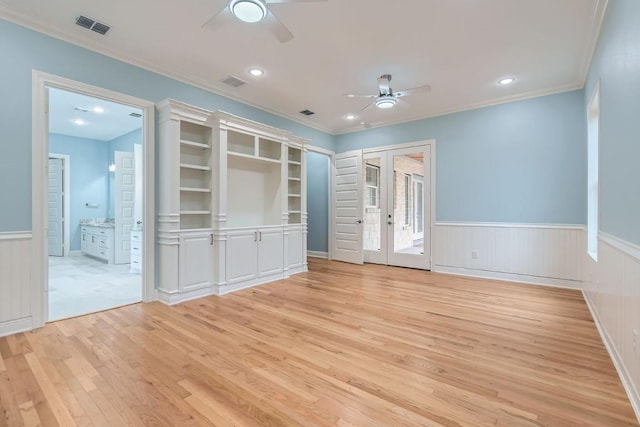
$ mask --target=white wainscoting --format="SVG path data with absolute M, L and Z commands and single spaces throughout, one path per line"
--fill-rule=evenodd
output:
M 32 240 L 32 232 L 13 232 L 11 233 L 0 233 L 0 336 L 3 336 L 32 329 L 32 286 L 31 282 Z
M 604 233 L 599 233 L 598 262 L 593 261 L 590 256 L 586 255 L 586 274 L 583 291 L 593 317 L 625 388 L 639 420 L 640 420 L 640 342 L 633 348 L 633 330 L 640 332 L 640 247 Z
M 488 223 L 436 223 L 434 228 L 433 249 L 433 271 L 447 273 L 507 280 L 580 289 L 582 288 L 584 255 L 586 251 L 585 232 L 583 225 L 551 225 Z

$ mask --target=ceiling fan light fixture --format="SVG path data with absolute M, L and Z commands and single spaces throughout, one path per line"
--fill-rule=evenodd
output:
M 388 109 L 392 108 L 396 105 L 397 101 L 397 99 L 391 95 L 383 95 L 378 98 L 375 102 L 376 107 L 380 108 L 381 109 Z
M 261 21 L 267 16 L 267 10 L 266 3 L 262 0 L 232 0 L 229 4 L 229 8 L 232 14 L 241 21 L 249 23 L 256 23 Z

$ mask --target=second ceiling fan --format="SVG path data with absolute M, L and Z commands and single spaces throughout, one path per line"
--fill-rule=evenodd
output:
M 224 8 L 203 25 L 204 28 L 215 30 L 235 18 L 248 23 L 260 23 L 264 26 L 282 43 L 288 42 L 293 39 L 293 35 L 285 25 L 281 23 L 275 15 L 269 9 L 268 5 L 276 3 L 295 3 L 324 2 L 328 0 L 230 0 Z

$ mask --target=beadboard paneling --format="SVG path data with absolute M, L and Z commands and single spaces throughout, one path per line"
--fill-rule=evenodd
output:
M 32 257 L 31 246 L 31 233 L 0 233 L 0 335 L 6 335 L 20 331 L 31 327 L 31 261 Z
M 583 226 L 564 225 L 493 224 L 479 223 L 437 223 L 435 227 L 433 253 L 434 271 L 442 271 L 520 281 L 564 286 L 580 288 L 583 275 L 583 255 L 585 251 L 585 234 Z M 477 254 L 477 260 L 472 257 L 473 251 Z
M 599 239 L 598 261 L 594 262 L 587 254 L 584 294 L 613 360 L 624 383 L 637 415 L 640 420 L 640 343 L 639 341 L 634 352 L 632 330 L 640 331 L 640 248 L 617 238 L 601 233 Z

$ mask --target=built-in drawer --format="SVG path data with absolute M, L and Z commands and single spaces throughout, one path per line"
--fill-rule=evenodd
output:
M 108 249 L 111 247 L 110 243 L 110 239 L 107 237 L 98 236 L 98 246 L 101 248 Z

